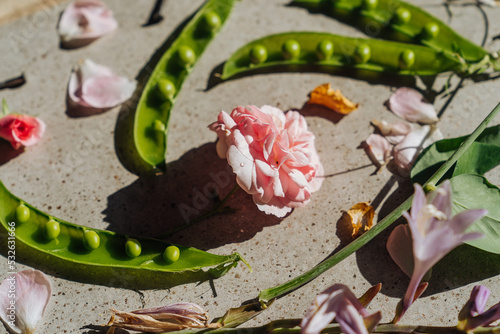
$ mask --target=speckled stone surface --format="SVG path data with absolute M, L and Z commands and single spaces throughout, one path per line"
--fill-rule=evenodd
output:
M 226 170 L 226 163 L 218 158 L 215 151 L 215 134 L 207 128 L 221 110 L 230 111 L 238 105 L 275 105 L 285 110 L 302 108 L 312 88 L 327 82 L 360 105 L 359 109 L 342 119 L 321 108 L 310 108 L 304 112 L 309 128 L 316 136 L 316 145 L 327 175 L 322 187 L 305 208 L 297 209 L 282 220 L 261 213 L 243 191 L 237 192 L 228 203 L 237 213 L 216 216 L 173 236 L 172 241 L 222 254 L 238 251 L 251 263 L 253 273 L 241 264 L 213 283 L 189 284 L 168 289 L 138 291 L 79 283 L 61 278 L 44 263 L 37 268 L 49 273 L 54 287 L 51 301 L 38 333 L 101 333 L 94 325 L 106 324 L 112 308 L 129 311 L 183 301 L 199 303 L 214 317 L 257 296 L 259 291 L 283 282 L 308 270 L 346 242 L 346 232 L 339 222 L 342 212 L 358 202 L 371 201 L 376 205 L 376 218 L 385 216 L 412 192 L 410 182 L 394 177 L 385 169 L 376 174 L 364 152 L 356 147 L 372 132 L 370 119 L 396 120 L 383 105 L 397 84 L 387 77 L 380 83 L 316 73 L 287 73 L 252 76 L 223 83 L 206 90 L 211 71 L 244 43 L 270 33 L 302 30 L 325 31 L 352 36 L 365 36 L 362 32 L 328 17 L 287 6 L 288 0 L 245 0 L 237 3 L 227 24 L 208 48 L 184 84 L 172 112 L 168 137 L 167 174 L 154 178 L 139 178 L 124 168 L 116 154 L 114 136 L 120 106 L 97 116 L 74 118 L 66 114 L 65 95 L 71 69 L 82 57 L 109 66 L 121 75 L 134 78 L 161 44 L 203 1 L 166 1 L 162 13 L 165 18 L 159 25 L 143 28 L 154 1 L 108 0 L 120 25 L 116 32 L 80 49 L 61 50 L 55 28 L 63 4 L 0 27 L 1 63 L 0 78 L 4 79 L 25 73 L 28 83 L 17 89 L 0 91 L 12 110 L 41 117 L 48 126 L 42 142 L 15 157 L 7 142 L 0 142 L 0 178 L 11 192 L 51 215 L 78 224 L 120 232 L 152 236 L 183 223 L 179 207 L 183 204 L 193 207 L 197 197 L 212 180 L 210 175 Z M 277 319 L 302 316 L 316 294 L 333 283 L 347 284 L 358 296 L 371 285 L 382 282 L 382 290 L 369 309 L 383 311 L 383 321 L 391 321 L 398 300 L 403 296 L 409 280 L 391 260 L 385 249 L 387 230 L 359 251 L 309 284 L 279 300 L 268 310 L 247 324 L 253 326 Z M 473 285 L 480 283 L 493 290 L 489 306 L 500 300 L 500 278 L 481 272 L 470 273 L 468 281 L 459 280 L 447 267 L 437 268 L 428 290 L 411 308 L 403 319 L 403 323 L 429 325 L 454 325 L 459 308 L 467 299 Z M 469 134 L 499 101 L 500 80 L 477 82 L 465 80 L 462 87 L 447 106 L 439 126 L 446 138 Z M 466 37 L 481 44 L 485 30 L 483 14 L 474 6 L 449 6 L 449 12 L 437 1 L 412 1 L 444 20 Z M 490 23 L 486 47 L 490 50 L 500 50 L 500 41 L 492 41 L 492 36 L 500 34 L 500 7 L 485 10 Z M 450 97 L 441 92 L 434 101 L 438 109 L 443 108 Z M 439 91 L 446 81 L 447 75 L 437 77 L 432 89 Z M 3 255 L 0 259 L 0 277 L 6 276 L 7 260 Z M 491 182 L 500 184 L 498 169 L 488 174 Z M 230 179 L 222 190 L 223 195 L 233 188 L 235 181 Z M 453 77 L 452 88 L 459 81 Z M 26 267 L 19 263 L 18 271 Z

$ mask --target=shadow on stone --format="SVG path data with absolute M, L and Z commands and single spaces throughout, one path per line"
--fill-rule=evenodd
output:
M 24 152 L 24 148 L 17 149 L 17 150 L 13 148 L 9 142 L 4 140 L 0 139 L 0 166 L 6 163 L 12 159 L 18 156 Z
M 211 210 L 218 199 L 227 195 L 236 185 L 235 177 L 226 161 L 217 156 L 214 142 L 189 151 L 178 160 L 168 164 L 165 174 L 140 178 L 130 185 L 121 189 L 108 197 L 108 208 L 104 211 L 105 221 L 109 223 L 108 229 L 117 232 L 158 238 L 160 236 Z M 168 241 L 205 250 L 215 248 L 230 243 L 242 242 L 251 238 L 265 227 L 281 223 L 282 219 L 268 215 L 258 210 L 250 195 L 239 189 L 230 198 L 226 204 L 236 211 L 229 214 L 219 214 L 195 224 L 168 237 Z

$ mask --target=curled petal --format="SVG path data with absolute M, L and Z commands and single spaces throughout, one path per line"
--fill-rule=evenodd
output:
M 97 64 L 87 59 L 82 61 L 73 69 L 68 86 L 68 96 L 71 102 L 76 105 L 103 110 L 114 107 L 128 100 L 132 95 L 136 87 L 136 82 L 116 75 L 108 68 L 102 65 Z
M 31 269 L 27 269 L 10 276 L 3 281 L 0 286 L 0 318 L 12 332 L 20 334 L 33 333 L 38 323 L 42 318 L 51 296 L 52 286 L 50 281 L 47 276 L 40 271 Z
M 425 100 L 425 98 L 417 91 L 411 88 L 401 87 L 389 97 L 389 109 L 400 117 L 411 122 L 416 122 L 426 124 L 432 124 L 437 122 L 438 118 L 434 106 Z
M 347 215 L 349 216 L 352 228 L 352 236 L 353 238 L 357 236 L 362 234 L 370 229 L 373 225 L 374 212 L 374 208 L 367 202 L 362 202 L 354 205 L 347 211 Z
M 116 29 L 118 25 L 111 12 L 101 0 L 76 0 L 68 5 L 62 14 L 58 26 L 58 32 L 63 46 L 70 48 L 77 47 L 85 45 L 102 36 Z
M 359 105 L 352 102 L 343 96 L 340 90 L 336 90 L 332 89 L 330 84 L 326 83 L 315 88 L 310 94 L 310 99 L 307 103 L 318 104 L 326 107 L 329 109 L 341 114 L 346 115 L 357 109 Z
M 372 120 L 372 124 L 377 128 L 381 135 L 385 137 L 386 140 L 393 145 L 396 145 L 402 141 L 407 134 L 411 132 L 412 128 L 410 124 L 405 122 L 401 122 L 389 123 L 385 121 Z
M 410 132 L 399 144 L 394 147 L 393 152 L 394 163 L 399 167 L 400 174 L 404 175 L 408 175 L 412 167 L 414 162 L 418 155 L 422 150 L 427 143 L 424 143 L 425 139 L 429 137 L 431 129 L 429 126 L 422 126 L 424 127 L 417 128 Z
M 372 162 L 372 163 L 378 167 L 380 167 L 384 165 L 390 160 L 392 148 L 391 144 L 382 136 L 377 134 L 371 134 L 361 145 Z

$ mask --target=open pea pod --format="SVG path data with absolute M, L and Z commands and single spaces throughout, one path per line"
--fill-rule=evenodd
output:
M 289 71 L 302 71 L 313 70 L 329 73 L 341 68 L 366 71 L 381 72 L 402 75 L 434 75 L 447 71 L 461 71 L 463 64 L 456 58 L 430 48 L 423 46 L 381 40 L 353 38 L 326 33 L 312 32 L 289 32 L 267 36 L 249 43 L 233 53 L 223 66 L 223 72 L 221 78 L 225 80 L 234 77 L 263 70 L 270 71 L 274 69 Z
M 176 245 L 150 238 L 134 238 L 109 231 L 87 228 L 52 217 L 25 203 L 10 193 L 0 181 L 0 238 L 9 242 L 4 242 L 1 251 L 8 256 L 14 255 L 17 260 L 38 268 L 50 271 L 73 280 L 89 283 L 138 289 L 168 288 L 177 285 L 220 277 L 237 265 L 239 261 L 247 262 L 237 253 L 225 256 L 213 254 L 190 247 Z
M 178 36 L 166 51 L 156 65 L 144 88 L 136 109 L 133 131 L 134 144 L 139 155 L 148 165 L 164 169 L 167 137 L 167 127 L 171 109 L 185 79 L 207 46 L 214 38 L 216 34 L 227 19 L 236 0 L 208 0 L 185 26 Z
M 419 7 L 399 0 L 293 0 L 291 5 L 307 8 L 316 12 L 320 12 L 338 19 L 345 23 L 357 25 L 361 30 L 373 36 L 392 40 L 425 45 L 439 51 L 445 52 L 451 55 L 459 55 L 465 62 L 491 64 L 495 70 L 500 70 L 500 61 L 497 53 L 491 54 L 483 48 L 460 35 L 443 22 Z

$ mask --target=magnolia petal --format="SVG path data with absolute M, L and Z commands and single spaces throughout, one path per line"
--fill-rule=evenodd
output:
M 68 5 L 62 14 L 58 26 L 58 32 L 63 46 L 70 48 L 83 46 L 102 36 L 111 32 L 119 26 L 114 18 L 112 11 L 109 10 L 104 3 L 98 0 L 76 0 Z
M 374 208 L 367 202 L 362 202 L 354 205 L 347 211 L 347 215 L 349 216 L 352 229 L 352 237 L 354 238 L 362 234 L 370 229 L 373 225 L 374 212 Z
M 332 89 L 330 84 L 326 83 L 315 88 L 310 94 L 310 98 L 308 103 L 314 104 L 318 104 L 326 107 L 336 112 L 341 114 L 346 115 L 357 109 L 359 105 L 352 102 L 343 96 L 340 90 L 336 90 Z
M 390 143 L 382 136 L 377 134 L 371 134 L 361 145 L 372 162 L 375 166 L 380 167 L 386 164 L 389 160 L 391 155 L 392 147 Z
M 336 321 L 338 322 L 343 333 L 348 334 L 368 334 L 368 332 L 362 317 L 352 305 L 347 305 L 339 311 L 336 317 Z
M 78 64 L 73 70 L 71 74 L 68 86 L 68 96 L 70 100 L 74 105 L 93 108 L 102 110 L 114 107 L 124 102 L 130 98 L 136 89 L 136 81 L 115 75 L 108 67 L 97 64 L 89 59 L 85 59 Z
M 386 247 L 392 259 L 407 276 L 411 278 L 414 264 L 412 242 L 409 226 L 406 224 L 396 226 L 389 236 Z
M 488 211 L 483 209 L 479 209 L 477 210 L 469 210 L 459 213 L 452 218 L 449 222 L 450 227 L 456 235 L 457 234 L 462 233 L 470 226 L 476 221 L 480 219 L 488 213 Z
M 47 276 L 40 271 L 31 269 L 27 269 L 10 276 L 3 281 L 0 285 L 0 318 L 12 332 L 21 334 L 28 333 L 34 333 L 38 323 L 42 318 L 51 296 L 52 286 L 50 281 Z M 15 304 L 15 315 L 14 320 L 8 308 Z M 15 298 L 11 298 L 12 290 L 12 284 L 14 284 Z
M 426 124 L 432 124 L 438 121 L 437 113 L 433 105 L 426 101 L 424 97 L 417 91 L 413 89 L 405 87 L 403 87 L 396 90 L 396 92 L 391 95 L 389 99 L 389 109 L 400 117 L 411 122 L 416 122 Z

